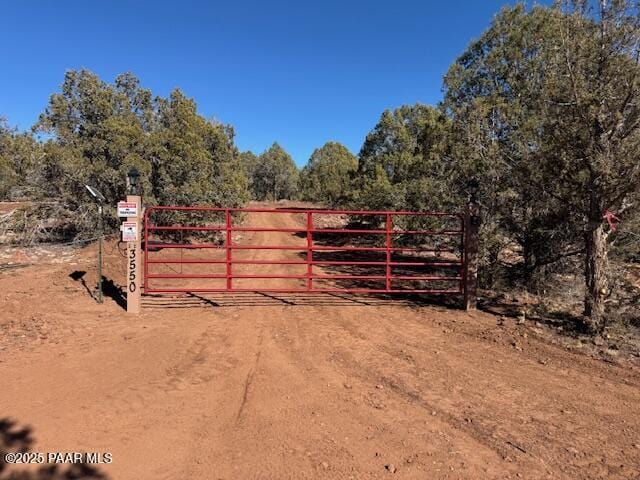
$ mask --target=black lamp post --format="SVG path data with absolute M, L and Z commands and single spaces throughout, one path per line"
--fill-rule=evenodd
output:
M 97 205 L 98 209 L 98 266 L 97 264 L 98 272 L 98 280 L 97 287 L 98 303 L 103 304 L 103 291 L 102 268 L 103 237 L 103 205 L 106 201 L 106 199 L 96 188 L 89 185 L 85 185 L 86 188 L 92 196 Z
M 140 174 L 135 166 L 131 166 L 127 174 L 128 192 L 129 195 L 140 195 L 140 189 L 139 182 Z

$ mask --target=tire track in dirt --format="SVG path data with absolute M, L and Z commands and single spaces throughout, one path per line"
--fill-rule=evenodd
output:
M 386 413 L 399 403 L 399 409 L 404 410 L 406 415 L 411 415 L 417 418 L 430 418 L 429 423 L 435 424 L 440 431 L 445 430 L 450 437 L 455 437 L 456 449 L 464 448 L 476 456 L 483 457 L 482 448 L 488 448 L 504 458 L 511 454 L 505 446 L 497 443 L 477 425 L 466 423 L 463 419 L 449 413 L 438 404 L 441 397 L 429 402 L 424 398 L 418 389 L 410 387 L 396 375 L 391 376 L 376 367 L 377 362 L 371 361 L 370 350 L 364 359 L 360 360 L 355 357 L 359 343 L 371 350 L 371 344 L 375 345 L 375 353 L 387 355 L 388 360 L 399 360 L 410 365 L 415 373 L 417 368 L 415 360 L 407 355 L 393 355 L 385 345 L 374 343 L 354 327 L 349 320 L 341 316 L 340 311 L 335 311 L 333 316 L 334 324 L 340 328 L 344 327 L 346 335 L 355 335 L 347 341 L 349 349 L 342 348 L 340 341 L 325 345 L 318 349 L 329 352 L 328 358 L 316 358 L 317 363 L 327 367 L 321 371 L 324 378 L 340 377 L 348 379 L 349 389 L 356 388 L 352 385 L 358 383 L 357 391 L 361 392 L 359 400 L 354 403 L 361 410 L 363 406 Z M 300 362 L 300 351 L 290 352 L 295 362 Z M 334 339 L 343 337 L 334 331 L 328 338 Z M 324 340 L 323 332 L 314 332 L 314 336 Z
M 261 350 L 263 339 L 263 334 L 261 333 L 258 345 L 258 350 L 255 356 L 255 362 L 252 368 L 248 372 L 245 380 L 241 403 L 236 416 L 236 424 L 240 423 L 244 409 L 247 403 L 248 396 L 253 380 L 256 371 L 260 360 Z
M 409 387 L 399 375 L 403 370 L 400 364 L 385 370 L 393 370 L 393 375 L 370 366 L 390 364 L 383 359 L 376 361 L 373 357 L 367 356 L 361 360 L 355 359 L 353 345 L 358 344 L 351 339 L 348 343 L 348 349 L 343 349 L 334 357 L 342 367 L 353 375 L 366 381 L 379 383 L 411 401 L 423 405 L 426 410 L 436 412 L 439 418 L 445 418 L 452 427 L 473 436 L 480 443 L 493 449 L 504 458 L 509 458 L 525 450 L 519 445 L 526 445 L 531 442 L 533 449 L 527 446 L 526 453 L 536 459 L 538 464 L 550 462 L 555 468 L 568 474 L 570 478 L 575 478 L 579 471 L 564 467 L 572 462 L 571 455 L 557 455 L 563 442 L 570 453 L 575 445 L 569 438 L 559 443 L 553 441 L 552 437 L 541 435 L 536 439 L 529 438 L 517 425 L 515 431 L 508 431 L 492 418 L 496 414 L 500 418 L 500 411 L 487 404 L 477 395 L 474 401 L 473 391 L 491 392 L 491 385 L 481 384 L 480 388 L 475 387 L 471 376 L 457 381 L 465 386 L 463 390 L 457 391 L 454 381 L 447 379 L 448 383 L 454 385 L 454 389 L 447 389 L 434 397 L 433 385 L 422 384 L 418 387 Z M 371 338 L 361 344 L 367 345 L 376 344 L 378 354 L 385 354 L 409 364 L 414 373 L 410 371 L 404 372 L 410 381 L 421 381 L 416 376 L 415 362 L 420 352 L 411 353 L 411 360 L 407 361 L 406 348 L 402 348 L 399 355 L 393 355 L 385 343 L 377 343 Z M 506 393 L 498 404 L 503 407 L 516 406 L 522 403 L 515 398 L 509 396 L 514 389 L 514 384 L 502 383 L 502 390 Z M 473 403 L 473 409 L 462 405 L 451 404 L 447 397 L 454 398 L 462 393 Z M 397 345 L 403 338 L 390 333 L 388 327 L 383 336 L 388 342 Z M 462 371 L 474 372 L 473 361 L 461 366 L 459 362 L 456 368 L 458 376 Z M 549 412 L 553 405 L 541 403 L 534 411 Z M 597 455 L 599 444 L 593 443 L 582 447 Z M 587 415 L 587 419 L 597 417 L 600 413 L 591 409 Z M 345 332 L 350 333 L 353 327 L 349 319 Z M 601 478 L 612 476 L 612 472 L 604 470 Z M 446 379 L 447 375 L 445 371 L 440 371 L 437 377 Z M 395 324 L 394 319 L 383 324 L 387 327 Z M 525 411 L 533 405 L 523 404 L 521 408 Z M 484 372 L 478 371 L 474 373 L 480 378 Z M 543 446 L 542 451 L 535 452 L 538 445 Z M 339 318 L 341 314 L 337 309 L 334 315 Z M 401 331 L 406 334 L 406 326 L 402 325 Z M 540 378 L 539 383 L 544 384 L 546 379 Z M 430 392 L 425 399 L 423 392 Z M 586 427 L 582 434 L 589 433 Z M 523 421 L 527 424 L 527 419 L 523 416 Z M 335 322 L 342 327 L 342 322 Z M 361 339 L 361 333 L 356 336 Z M 404 347 L 410 346 L 405 342 Z M 608 421 L 607 416 L 603 420 Z

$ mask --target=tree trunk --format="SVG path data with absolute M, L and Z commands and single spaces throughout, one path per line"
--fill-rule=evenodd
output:
M 532 292 L 534 284 L 533 279 L 535 260 L 533 249 L 531 246 L 531 242 L 528 238 L 524 243 L 523 248 L 523 257 L 524 261 L 523 270 L 523 280 L 525 287 L 528 292 Z
M 602 220 L 599 218 L 596 225 L 596 221 L 590 222 L 591 228 L 585 234 L 585 245 L 586 249 L 585 262 L 585 276 L 586 288 L 584 304 L 584 312 L 586 319 L 587 326 L 592 333 L 600 332 L 604 326 L 605 320 L 605 300 L 608 295 L 609 289 L 608 275 L 609 271 L 607 235 Z

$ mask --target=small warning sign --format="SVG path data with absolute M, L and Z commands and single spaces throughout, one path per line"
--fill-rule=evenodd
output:
M 134 217 L 138 215 L 137 208 L 137 204 L 134 202 L 118 202 L 117 207 L 118 213 L 118 217 Z
M 138 231 L 136 222 L 123 222 L 121 227 L 122 233 L 122 241 L 127 242 L 138 241 Z

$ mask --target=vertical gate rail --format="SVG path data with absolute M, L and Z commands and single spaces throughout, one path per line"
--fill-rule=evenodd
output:
M 233 241 L 232 232 L 232 216 L 230 210 L 227 209 L 225 212 L 226 226 L 226 241 L 225 245 L 226 255 L 226 290 L 233 290 L 233 286 L 232 259 Z
M 465 215 L 442 212 L 369 211 L 242 208 L 229 209 L 212 207 L 152 206 L 145 209 L 144 222 L 144 294 L 162 293 L 211 292 L 275 292 L 290 293 L 315 292 L 465 294 L 465 240 Z M 306 216 L 306 228 L 278 228 L 233 225 L 233 217 L 235 213 L 301 214 Z M 384 218 L 384 229 L 316 228 L 314 224 L 314 215 L 376 216 Z M 223 220 L 224 224 L 195 226 L 183 225 L 155 225 L 151 216 L 156 212 L 205 212 L 218 215 Z M 257 245 L 234 243 L 234 232 L 266 232 L 300 234 L 306 234 L 306 245 Z M 394 245 L 393 238 L 397 235 L 421 235 L 429 237 L 446 236 L 459 238 L 460 244 L 459 250 L 448 248 L 407 247 Z M 429 230 L 425 229 L 401 229 L 394 226 L 393 218 L 402 216 L 455 218 L 458 226 L 454 229 Z M 384 235 L 384 246 L 318 245 L 314 234 L 375 235 Z M 177 232 L 220 232 L 225 243 L 172 243 L 151 240 L 154 233 Z M 224 249 L 224 259 L 193 258 L 153 258 L 150 254 L 167 249 Z M 234 267 L 238 265 L 306 265 L 306 272 L 302 274 L 236 274 Z M 282 260 L 239 259 L 233 252 L 244 250 L 300 251 L 304 260 Z M 177 272 L 167 273 L 153 273 L 150 267 L 158 265 L 220 265 L 225 267 L 225 273 L 203 273 L 194 274 Z M 300 280 L 301 286 L 293 288 L 241 288 L 234 285 L 234 279 L 273 279 Z M 179 279 L 211 279 L 225 281 L 224 287 L 215 288 L 159 286 L 155 287 L 151 284 L 154 279 L 174 280 Z M 372 252 L 384 255 L 385 261 L 359 260 L 324 260 L 314 258 L 314 252 Z M 339 267 L 384 267 L 384 275 L 319 274 L 314 272 L 314 266 Z M 384 288 L 316 287 L 315 280 L 355 280 L 378 281 L 384 284 Z M 457 254 L 458 258 L 440 259 L 413 257 L 412 261 L 393 261 L 394 253 L 419 253 L 423 252 Z M 397 267 L 419 267 L 453 271 L 449 275 L 437 274 L 397 275 L 393 270 Z M 456 287 L 446 288 L 403 288 L 395 286 L 396 281 L 444 282 L 453 283 Z

